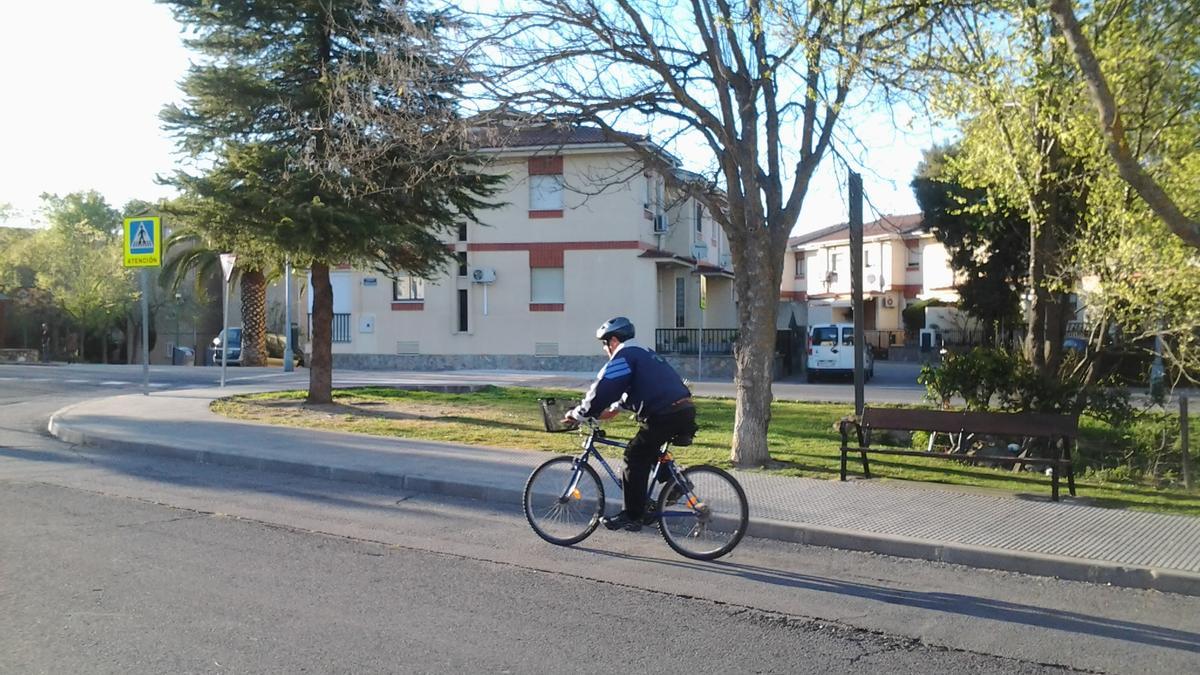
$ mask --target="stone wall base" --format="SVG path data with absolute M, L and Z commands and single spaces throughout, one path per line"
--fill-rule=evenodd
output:
M 39 351 L 35 349 L 0 349 L 0 363 L 35 363 L 39 361 Z

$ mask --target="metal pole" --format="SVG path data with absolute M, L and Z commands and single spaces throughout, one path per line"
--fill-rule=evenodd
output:
M 228 330 L 228 308 L 229 282 L 226 278 L 223 282 L 223 317 L 221 339 L 221 363 L 220 386 L 225 387 L 227 360 Z
M 700 311 L 698 344 L 698 354 L 697 381 L 701 380 L 703 375 L 702 361 L 703 357 L 703 334 L 705 323 L 704 319 L 705 315 L 706 301 L 705 297 L 706 289 L 706 282 L 704 276 L 700 274 L 699 281 L 699 286 L 700 300 L 698 304 Z
M 1191 491 L 1192 487 L 1189 442 L 1189 431 L 1188 398 L 1184 395 L 1179 396 L 1180 416 L 1180 438 L 1182 454 L 1181 463 L 1181 470 L 1185 488 Z
M 147 268 L 141 268 L 141 282 L 142 290 L 141 299 L 142 321 L 142 345 L 143 379 L 143 394 L 148 396 L 149 392 L 149 349 L 148 345 L 149 337 L 149 323 L 148 300 L 149 277 Z
M 284 372 L 293 372 L 294 368 L 293 359 L 292 333 L 291 326 L 291 274 L 290 257 L 285 263 L 285 332 L 285 346 L 283 360 L 283 364 Z
M 859 174 L 851 172 L 849 176 L 849 227 L 853 320 L 854 328 L 854 373 L 855 407 L 856 415 L 862 415 L 865 405 L 864 384 L 865 380 L 864 365 L 865 338 L 864 333 L 863 298 L 863 234 L 862 199 L 862 180 Z
M 705 311 L 703 307 L 701 307 L 700 314 L 698 348 L 698 363 L 697 380 L 702 379 L 703 373 L 703 333 L 705 325 L 704 317 Z

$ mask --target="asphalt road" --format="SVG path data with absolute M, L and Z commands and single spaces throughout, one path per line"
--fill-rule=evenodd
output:
M 0 380 L 0 665 L 0 672 L 444 672 L 545 672 L 677 668 L 701 672 L 1045 672 L 1061 666 L 1096 672 L 1193 672 L 1200 659 L 1200 599 L 749 539 L 724 563 L 696 563 L 676 557 L 655 534 L 599 533 L 578 548 L 563 549 L 537 541 L 518 512 L 355 485 L 143 458 L 89 453 L 62 444 L 41 432 L 50 412 L 73 401 L 130 387 L 108 371 L 43 380 L 42 369 L 26 367 L 17 378 Z

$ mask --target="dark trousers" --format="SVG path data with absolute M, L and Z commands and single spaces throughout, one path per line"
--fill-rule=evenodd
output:
M 625 468 L 623 474 L 623 491 L 625 511 L 631 518 L 638 518 L 644 515 L 649 475 L 659 456 L 659 450 L 664 443 L 679 434 L 693 435 L 697 429 L 695 408 L 689 405 L 674 412 L 652 417 L 642 422 L 640 429 L 630 442 L 624 454 Z

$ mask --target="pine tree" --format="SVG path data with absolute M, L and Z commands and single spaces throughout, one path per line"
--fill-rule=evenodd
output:
M 187 45 L 201 56 L 183 80 L 184 105 L 164 108 L 162 118 L 185 154 L 205 160 L 210 168 L 200 173 L 177 172 L 169 181 L 207 208 L 205 226 L 221 234 L 245 235 L 274 243 L 281 254 L 310 269 L 313 305 L 309 403 L 331 402 L 332 290 L 329 279 L 330 265 L 347 264 L 432 276 L 448 256 L 443 241 L 487 202 L 499 179 L 483 172 L 460 138 L 435 132 L 455 118 L 458 80 L 452 69 L 438 65 L 438 53 L 425 53 L 444 18 L 437 14 L 420 15 L 387 0 L 273 0 L 218 2 L 211 0 L 160 0 L 189 31 Z M 377 138 L 379 125 L 363 121 L 363 111 L 379 116 L 425 119 L 425 132 L 409 138 Z M 408 83 L 380 81 L 376 67 L 401 51 L 405 62 L 419 65 L 430 75 Z M 368 147 L 376 151 L 370 163 L 346 163 L 343 149 Z M 429 171 L 434 163 L 447 170 Z

